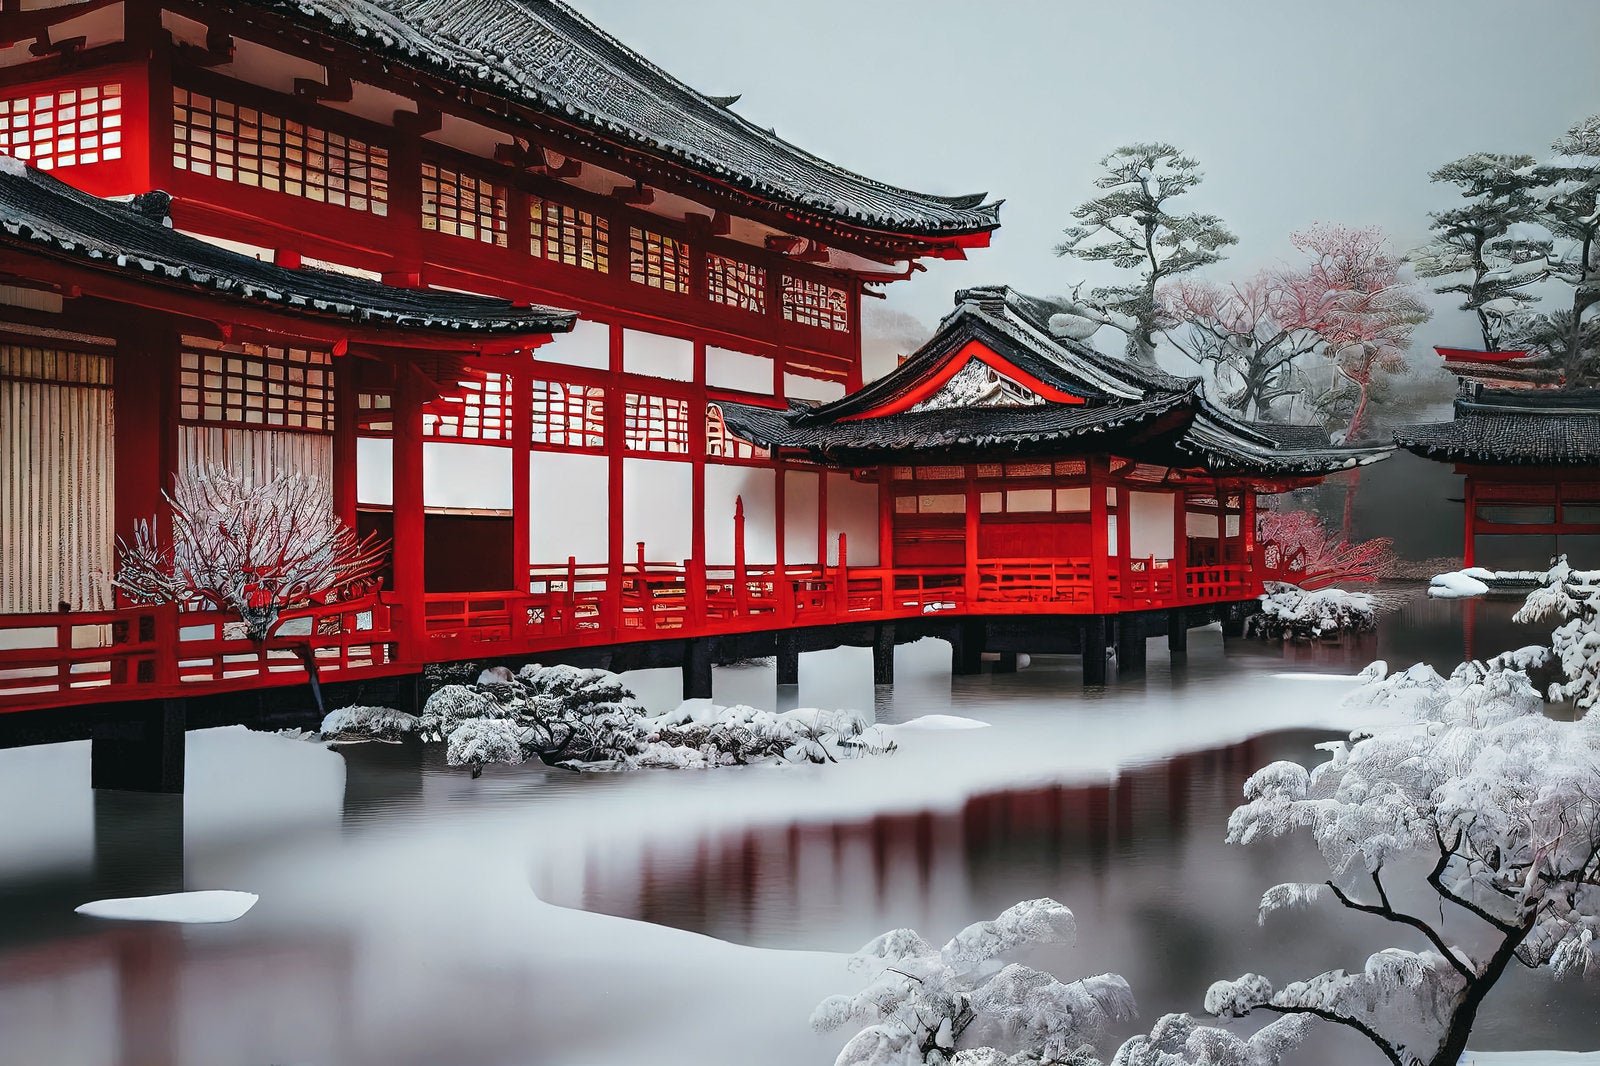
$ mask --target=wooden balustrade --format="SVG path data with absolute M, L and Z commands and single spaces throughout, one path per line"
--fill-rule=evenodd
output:
M 292 613 L 264 645 L 248 640 L 238 622 L 216 612 L 150 608 L 80 613 L 0 616 L 0 710 L 111 699 L 134 699 L 305 682 L 308 661 L 322 679 L 412 671 L 427 662 L 523 654 L 585 645 L 955 613 L 1091 613 L 1095 608 L 1095 568 L 1089 559 L 980 559 L 974 579 L 965 568 L 850 566 L 842 544 L 839 564 L 750 567 L 739 552 L 732 566 L 702 566 L 690 561 L 650 561 L 641 550 L 618 574 L 604 564 L 565 563 L 529 567 L 527 590 L 428 594 L 422 604 L 421 647 L 401 645 L 403 604 L 386 603 L 381 595 Z M 1260 592 L 1260 568 L 1240 564 L 1177 567 L 1168 559 L 1110 560 L 1099 576 L 1109 610 L 1141 610 L 1246 599 Z

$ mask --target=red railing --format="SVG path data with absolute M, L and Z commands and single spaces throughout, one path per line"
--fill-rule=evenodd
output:
M 420 626 L 406 627 L 401 608 L 377 597 L 294 612 L 264 645 L 247 640 L 239 622 L 216 612 L 152 608 L 89 613 L 0 616 L 0 706 L 6 710 L 109 699 L 157 698 L 208 689 L 226 690 L 305 682 L 310 661 L 321 678 L 414 671 L 422 664 L 677 636 L 697 636 L 856 620 L 910 618 L 946 613 L 1009 614 L 1140 610 L 1239 600 L 1260 593 L 1261 568 L 1242 565 L 1181 567 L 1160 558 L 1109 562 L 1097 576 L 1089 559 L 981 559 L 970 573 L 966 568 L 849 567 L 841 542 L 840 564 L 748 567 L 740 557 L 733 566 L 698 567 L 692 562 L 649 561 L 641 550 L 624 566 L 567 563 L 529 568 L 527 591 L 428 594 L 421 606 Z

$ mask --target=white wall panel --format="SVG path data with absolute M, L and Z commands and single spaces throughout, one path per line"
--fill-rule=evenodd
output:
M 608 460 L 604 455 L 535 451 L 531 458 L 531 511 L 530 562 L 539 565 L 560 565 L 572 556 L 581 564 L 603 564 L 607 562 Z
M 845 474 L 829 473 L 827 488 L 828 554 L 830 563 L 838 563 L 838 538 L 840 533 L 845 533 L 848 565 L 876 566 L 879 559 L 879 537 L 878 488 L 876 484 L 856 482 Z
M 706 557 L 708 565 L 731 565 L 734 560 L 734 516 L 736 498 L 742 498 L 744 507 L 746 563 L 750 565 L 770 565 L 776 561 L 775 508 L 776 471 L 770 468 L 712 464 L 706 467 Z

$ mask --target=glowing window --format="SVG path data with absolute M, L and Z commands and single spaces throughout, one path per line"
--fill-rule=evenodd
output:
M 507 207 L 504 192 L 485 179 L 426 162 L 422 166 L 422 225 L 425 229 L 503 247 L 508 246 Z
M 536 257 L 600 272 L 609 270 L 608 223 L 606 218 L 562 204 L 533 198 L 530 203 L 530 253 Z
M 122 151 L 122 90 L 119 82 L 60 90 L 0 100 L 0 151 L 45 170 L 121 159 Z
M 630 227 L 630 279 L 635 282 L 670 292 L 685 293 L 689 291 L 689 254 L 687 245 L 670 237 L 636 227 Z
M 187 341 L 180 358 L 179 411 L 182 421 L 234 426 L 328 432 L 333 428 L 334 400 L 332 358 L 326 351 L 245 344 L 205 348 Z
M 711 301 L 728 306 L 759 313 L 766 311 L 766 296 L 767 274 L 764 268 L 712 253 L 707 256 L 707 295 Z
M 173 166 L 179 170 L 386 217 L 389 189 L 388 154 L 384 148 L 226 101 L 174 88 Z
M 848 292 L 840 288 L 784 274 L 782 278 L 782 309 L 784 319 L 797 323 L 846 333 L 850 329 Z

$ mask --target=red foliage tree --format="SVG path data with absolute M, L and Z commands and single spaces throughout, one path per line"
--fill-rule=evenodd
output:
M 1261 546 L 1264 567 L 1270 579 L 1288 582 L 1309 590 L 1323 588 L 1343 582 L 1370 582 L 1392 575 L 1396 561 L 1391 538 L 1381 538 L 1355 543 L 1329 532 L 1317 516 L 1305 511 L 1262 511 L 1258 517 L 1258 542 Z

